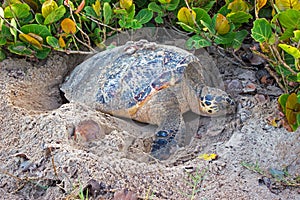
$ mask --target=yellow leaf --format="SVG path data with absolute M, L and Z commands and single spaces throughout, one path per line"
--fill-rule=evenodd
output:
M 218 33 L 222 35 L 228 33 L 230 29 L 229 21 L 228 21 L 226 17 L 219 13 L 217 15 L 215 28 Z
M 275 4 L 278 8 L 279 10 L 283 11 L 289 9 L 291 9 L 300 10 L 300 4 L 299 0 L 275 0 Z
M 70 33 L 73 34 L 76 32 L 76 25 L 74 21 L 68 18 L 65 18 L 61 23 L 61 27 L 65 33 L 70 34 Z
M 101 4 L 99 0 L 96 0 L 95 4 L 92 4 L 92 7 L 98 17 L 100 16 Z
M 267 0 L 256 0 L 256 6 L 255 4 L 256 8 L 256 15 L 258 16 L 259 11 L 264 5 L 265 7 L 265 5 L 267 2 Z
M 53 11 L 57 9 L 58 7 L 57 3 L 53 0 L 48 0 L 44 2 L 42 6 L 42 16 L 45 18 Z
M 297 122 L 297 114 L 299 114 L 300 112 L 300 103 L 298 103 L 298 99 L 296 94 L 294 93 L 293 93 L 288 96 L 286 104 L 286 116 L 287 120 L 290 125 L 295 125 Z
M 217 159 L 218 155 L 216 154 L 203 154 L 198 157 L 201 159 L 205 159 L 203 160 L 209 161 Z
M 28 33 L 28 35 L 34 38 L 40 42 L 42 45 L 43 41 L 43 38 L 40 36 L 36 34 L 32 33 Z
M 184 23 L 190 26 L 194 26 L 194 20 L 192 19 L 196 19 L 196 14 L 192 9 L 191 11 L 186 7 L 182 7 L 178 12 L 177 17 L 179 21 Z
M 230 9 L 232 14 L 233 13 L 240 11 L 247 12 L 248 14 L 249 10 L 249 6 L 250 7 L 248 3 L 246 1 L 242 0 L 234 0 L 234 1 L 228 4 L 228 9 Z
M 58 40 L 59 44 L 59 46 L 62 48 L 66 47 L 66 44 L 63 38 L 62 37 L 61 35 L 59 38 L 59 42 Z
M 171 2 L 171 0 L 157 0 L 162 4 L 166 4 Z
M 25 42 L 27 42 L 39 49 L 42 49 L 42 46 L 40 42 L 34 38 L 27 34 L 26 34 L 20 33 L 22 34 L 19 34 L 20 41 L 21 40 Z
M 120 7 L 127 10 L 130 9 L 133 3 L 133 0 L 120 0 Z

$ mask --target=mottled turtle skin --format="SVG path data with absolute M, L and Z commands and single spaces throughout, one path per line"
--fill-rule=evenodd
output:
M 186 111 L 190 110 L 200 115 L 207 116 L 218 116 L 234 112 L 235 106 L 234 102 L 227 93 L 217 88 L 206 86 L 204 76 L 203 69 L 197 57 L 190 53 L 184 50 L 173 46 L 161 45 L 143 40 L 136 42 L 127 42 L 125 45 L 101 52 L 90 58 L 75 68 L 61 88 L 68 100 L 88 104 L 103 112 L 118 116 L 130 118 L 142 122 L 154 124 L 158 126 L 152 148 L 151 153 L 153 157 L 163 160 L 166 159 L 175 152 L 182 143 L 185 133 L 185 124 L 182 115 Z

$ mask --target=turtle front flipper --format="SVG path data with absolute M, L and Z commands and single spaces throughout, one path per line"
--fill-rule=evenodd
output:
M 182 119 L 177 119 L 173 117 L 175 116 L 171 116 L 165 120 L 168 123 L 162 126 L 158 127 L 157 131 L 155 135 L 155 139 L 153 142 L 151 150 L 151 155 L 156 158 L 160 160 L 165 160 L 169 158 L 172 154 L 174 154 L 180 145 L 185 131 L 185 126 L 182 117 L 179 117 Z M 179 129 L 174 129 L 174 128 L 178 128 Z
M 171 89 L 167 88 L 163 91 L 159 91 L 148 101 L 143 104 L 138 110 L 134 117 L 136 120 L 149 123 L 158 125 L 158 127 L 155 134 L 155 138 L 152 145 L 151 151 L 151 155 L 157 159 L 164 160 L 168 158 L 184 143 L 185 137 L 185 124 L 181 112 L 180 108 L 179 103 L 175 94 Z

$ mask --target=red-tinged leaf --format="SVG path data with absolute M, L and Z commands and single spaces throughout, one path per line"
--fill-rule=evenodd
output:
M 226 17 L 219 13 L 217 15 L 216 21 L 215 28 L 218 33 L 222 35 L 228 33 L 230 29 L 229 21 L 228 21 Z
M 298 99 L 296 94 L 294 93 L 293 93 L 288 96 L 286 104 L 286 113 L 285 113 L 288 123 L 293 126 L 297 124 L 297 114 L 299 114 L 300 112 L 300 103 L 298 103 Z
M 82 0 L 82 1 L 75 12 L 75 14 L 77 14 L 84 8 L 85 4 L 85 0 Z

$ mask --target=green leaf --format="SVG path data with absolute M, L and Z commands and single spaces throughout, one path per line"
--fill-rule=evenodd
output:
M 164 22 L 162 16 L 158 15 L 158 16 L 154 18 L 156 19 L 154 19 L 156 23 L 161 24 Z
M 130 20 L 134 19 L 135 13 L 135 4 L 133 4 L 128 11 L 128 17 L 127 15 L 128 19 L 129 20 Z
M 291 55 L 296 59 L 300 58 L 300 53 L 299 49 L 298 49 L 295 47 L 285 44 L 279 44 L 278 46 L 284 50 L 286 52 Z
M 132 28 L 135 29 L 139 29 L 143 27 L 143 26 L 140 22 L 135 19 L 132 21 Z
M 59 20 L 63 17 L 66 12 L 66 10 L 64 6 L 62 5 L 60 6 L 49 14 L 45 19 L 44 24 L 46 25 L 51 24 Z
M 46 39 L 46 41 L 49 45 L 55 49 L 59 49 L 60 47 L 58 39 L 53 36 L 48 36 Z
M 293 29 L 289 28 L 287 28 L 280 37 L 280 40 L 284 40 L 289 39 L 293 36 Z
M 21 31 L 26 34 L 31 33 L 33 33 L 40 36 L 45 40 L 46 40 L 46 37 L 51 35 L 51 33 L 47 27 L 48 26 L 36 24 L 27 24 L 29 25 L 25 25 L 21 27 Z
M 4 45 L 8 42 L 6 41 L 12 41 L 12 35 L 9 28 L 7 26 L 3 25 L 2 26 L 2 31 L 0 31 L 0 45 Z
M 198 35 L 194 35 L 194 36 L 188 39 L 186 43 L 186 48 L 190 50 L 194 48 L 197 49 L 213 45 L 211 43 L 211 42 Z
M 284 28 L 299 29 L 300 29 L 300 11 L 294 10 L 287 10 L 282 12 L 280 12 L 278 17 L 279 21 Z
M 177 8 L 180 1 L 181 0 L 171 0 L 171 2 L 167 4 L 163 4 L 162 7 L 167 10 L 170 11 L 172 11 L 176 9 Z
M 293 32 L 294 36 L 295 37 L 291 38 L 294 42 L 299 43 L 300 41 L 300 30 L 296 30 L 294 31 Z
M 195 19 L 198 24 L 201 24 L 201 20 L 208 24 L 212 24 L 212 21 L 210 17 L 207 12 L 208 11 L 203 10 L 205 9 L 199 8 L 193 8 L 193 9 L 196 14 L 196 19 Z
M 192 27 L 182 22 L 175 22 L 178 24 L 186 31 L 189 32 L 195 32 L 195 29 Z
M 109 22 L 112 17 L 112 10 L 110 4 L 107 2 L 105 2 L 103 6 L 103 10 L 104 22 L 107 24 L 109 24 Z
M 93 8 L 90 6 L 86 6 L 84 9 L 86 15 L 89 16 L 97 18 L 97 15 Z
M 44 59 L 48 56 L 51 51 L 51 49 L 49 48 L 44 48 L 41 50 L 37 50 L 35 56 L 39 59 Z
M 35 19 L 38 24 L 43 24 L 45 19 L 44 18 L 41 13 L 36 13 L 35 15 Z
M 141 10 L 140 10 L 136 16 L 135 19 L 137 19 L 138 22 L 142 24 L 148 23 L 152 18 L 153 16 L 153 12 L 146 8 Z
M 1 48 L 0 51 L 0 61 L 2 61 L 6 58 L 6 54 L 5 53 Z
M 231 13 L 230 13 L 226 16 L 227 18 L 228 19 L 237 26 L 239 26 L 243 23 L 246 23 L 250 21 L 248 20 L 252 18 L 252 15 L 248 13 L 241 11 L 237 11 L 239 12 Z
M 148 9 L 153 11 L 154 12 L 161 13 L 162 15 L 163 11 L 162 8 L 154 2 L 152 2 L 148 5 Z
M 207 28 L 210 33 L 214 35 L 216 32 L 215 28 L 214 27 L 214 23 L 213 22 L 211 23 L 207 23 L 202 20 L 200 20 L 201 24 L 206 28 Z
M 211 0 L 201 8 L 203 9 L 207 12 L 209 12 L 212 7 L 213 7 L 216 2 L 216 0 Z
M 15 18 L 13 17 L 21 18 L 25 18 L 29 16 L 30 14 L 30 7 L 25 3 L 16 3 L 6 7 L 4 10 L 4 14 L 5 18 Z
M 282 94 L 278 99 L 278 101 L 281 106 L 283 112 L 285 113 L 286 111 L 286 104 L 289 94 Z
M 254 40 L 258 42 L 262 43 L 269 40 L 270 39 L 272 35 L 272 31 L 271 26 L 267 20 L 263 18 L 262 19 L 258 19 L 254 21 L 254 25 L 252 29 L 251 30 L 252 34 L 251 35 Z
M 16 28 L 17 28 L 16 20 L 13 18 L 12 18 L 10 23 L 12 26 L 11 28 L 10 26 L 10 31 L 11 33 L 14 37 L 14 42 L 18 41 L 17 40 L 17 32 Z
M 8 46 L 8 50 L 12 53 L 19 55 L 32 57 L 34 53 L 34 51 L 26 47 L 26 46 L 27 45 L 22 42 L 15 42 L 17 43 Z
M 236 34 L 235 32 L 229 32 L 229 33 L 222 35 L 216 35 L 214 42 L 216 42 L 218 44 L 224 44 L 224 45 L 232 43 L 234 41 Z
M 241 48 L 239 47 L 241 46 L 244 39 L 248 34 L 248 31 L 244 30 L 243 30 L 236 32 L 236 33 L 235 37 L 231 44 L 231 46 L 235 49 Z

